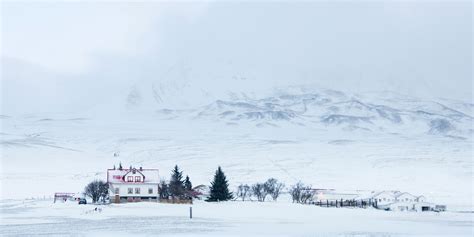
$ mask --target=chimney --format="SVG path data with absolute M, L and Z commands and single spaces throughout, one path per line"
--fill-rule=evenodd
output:
M 140 165 L 139 169 L 141 172 L 143 170 L 141 166 Z

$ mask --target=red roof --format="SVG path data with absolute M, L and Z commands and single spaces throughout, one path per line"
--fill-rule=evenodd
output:
M 107 182 L 112 183 L 127 183 L 125 179 L 124 181 L 124 177 L 125 175 L 134 170 L 127 169 L 108 169 L 107 172 Z M 135 169 L 136 171 L 144 176 L 144 182 L 140 182 L 143 183 L 159 183 L 160 181 L 159 174 L 159 170 L 157 169 Z

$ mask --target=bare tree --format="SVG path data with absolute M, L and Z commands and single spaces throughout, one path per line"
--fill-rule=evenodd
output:
M 290 193 L 292 197 L 292 201 L 298 203 L 300 203 L 301 198 L 301 194 L 304 187 L 304 185 L 300 180 L 299 182 L 295 184 L 295 185 L 291 187 L 290 192 Z
M 268 194 L 266 188 L 265 190 L 265 185 L 262 183 L 257 183 L 253 185 L 252 186 L 252 194 L 257 197 L 257 200 L 261 202 L 264 202 L 266 197 Z
M 293 202 L 302 203 L 307 204 L 305 203 L 311 202 L 314 198 L 315 192 L 312 188 L 311 186 L 305 186 L 300 180 L 298 183 L 293 186 L 290 190 L 292 197 Z
M 300 203 L 306 204 L 314 200 L 315 191 L 310 187 L 312 186 L 307 186 L 302 190 L 300 198 Z
M 250 186 L 242 184 L 238 186 L 237 194 L 237 198 L 241 198 L 243 202 L 246 198 L 250 198 L 251 194 Z
M 85 187 L 84 194 L 92 199 L 93 203 L 97 203 L 100 199 L 104 203 L 109 194 L 109 187 L 108 183 L 102 181 L 96 180 L 90 183 Z
M 276 201 L 279 196 L 281 192 L 284 187 L 284 184 L 279 182 L 278 181 L 278 180 L 274 178 L 269 178 L 264 184 L 264 188 L 269 195 L 271 196 L 274 201 Z

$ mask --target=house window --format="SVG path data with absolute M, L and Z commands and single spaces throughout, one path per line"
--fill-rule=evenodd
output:
M 128 188 L 128 194 L 133 194 L 133 188 Z
M 133 177 L 132 176 L 128 176 L 127 178 L 127 182 L 133 182 Z
M 135 182 L 141 182 L 141 177 L 139 176 L 135 176 Z
M 115 192 L 113 193 L 118 194 L 119 194 L 119 188 L 115 188 Z
M 386 198 L 383 198 L 384 201 L 386 201 Z
M 379 202 L 380 202 L 383 200 L 379 199 L 378 198 Z
M 406 198 L 405 201 L 408 201 L 408 198 Z
M 148 190 L 148 194 L 153 194 L 153 188 L 149 188 Z
M 140 194 L 140 188 L 135 188 L 135 194 Z

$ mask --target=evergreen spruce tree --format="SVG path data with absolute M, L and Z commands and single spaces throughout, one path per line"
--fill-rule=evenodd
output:
M 182 178 L 182 171 L 180 171 L 178 166 L 176 165 L 172 171 L 169 187 L 169 191 L 171 196 L 174 198 L 182 198 L 184 195 L 184 184 Z
M 169 185 L 163 180 L 162 180 L 159 186 L 159 191 L 160 199 L 168 199 L 170 195 L 169 190 Z
M 119 168 L 117 169 L 122 170 L 123 168 L 121 162 L 119 164 Z
M 186 176 L 184 183 L 184 187 L 185 197 L 188 199 L 192 199 L 193 197 L 193 193 L 192 184 L 190 180 L 189 176 Z
M 186 176 L 184 183 L 184 187 L 185 191 L 192 191 L 192 184 L 190 180 L 189 176 Z
M 229 185 L 225 175 L 222 170 L 220 166 L 219 166 L 215 174 L 214 179 L 211 183 L 210 191 L 210 195 L 206 201 L 212 202 L 219 201 L 224 201 L 229 200 L 233 198 L 233 196 L 231 192 L 229 192 Z

